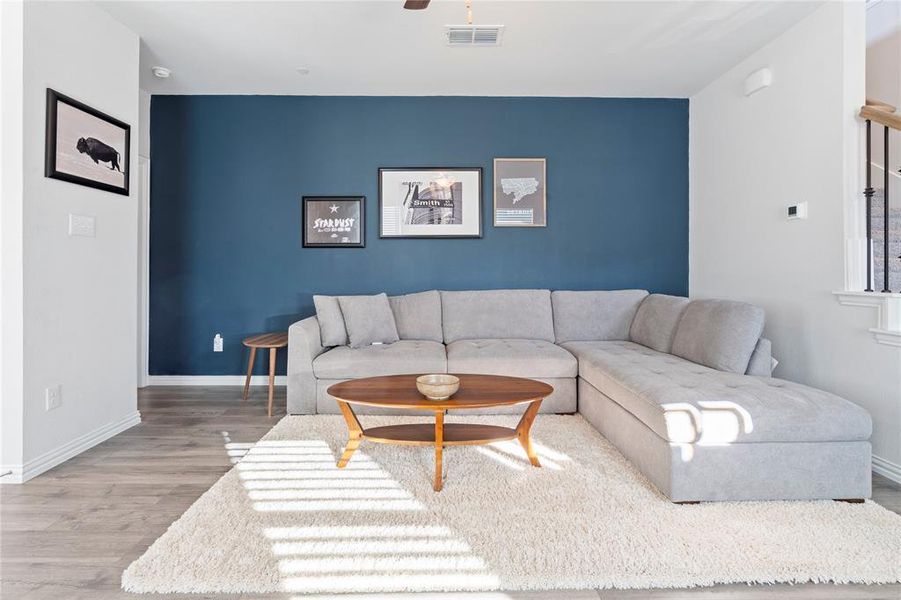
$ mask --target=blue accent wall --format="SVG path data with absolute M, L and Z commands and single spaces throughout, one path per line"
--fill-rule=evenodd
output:
M 402 293 L 430 289 L 526 288 L 577 289 L 645 288 L 652 291 L 686 295 L 688 286 L 688 100 L 660 99 L 424 97 L 157 96 L 152 97 L 151 121 L 150 373 L 164 375 L 244 374 L 247 358 L 240 339 L 251 333 L 285 329 L 294 321 L 314 313 L 312 294 Z M 483 166 L 483 239 L 379 239 L 377 168 L 412 166 Z M 496 228 L 492 226 L 492 160 L 496 157 L 547 157 L 547 228 Z M 362 249 L 302 249 L 300 197 L 304 195 L 366 195 L 366 247 Z M 225 337 L 225 353 L 212 353 L 212 338 L 217 331 Z M 285 373 L 285 352 L 280 350 L 279 373 Z M 265 372 L 264 359 L 258 358 L 257 373 Z

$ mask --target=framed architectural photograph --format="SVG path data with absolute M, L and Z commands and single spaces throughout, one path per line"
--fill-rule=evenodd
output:
M 307 248 L 365 248 L 365 196 L 350 197 L 342 196 L 303 196 L 302 201 L 302 247 Z
M 546 158 L 494 158 L 494 227 L 545 227 L 547 223 L 546 190 Z
M 379 168 L 379 192 L 380 238 L 480 238 L 482 234 L 481 220 L 482 172 L 481 167 L 463 168 Z
M 129 195 L 130 126 L 91 107 L 48 88 L 46 101 L 45 176 L 124 195 Z

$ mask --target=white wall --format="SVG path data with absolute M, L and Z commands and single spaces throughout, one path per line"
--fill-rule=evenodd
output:
M 867 53 L 866 90 L 869 97 L 897 106 L 901 105 L 901 71 L 899 71 L 899 60 L 901 60 L 901 2 L 893 0 L 870 3 L 867 10 Z
M 132 125 L 130 162 L 132 190 L 136 186 L 139 102 L 139 38 L 91 2 L 27 2 L 24 8 L 23 172 L 24 176 L 23 244 L 24 300 L 23 478 L 28 478 L 139 421 L 136 398 L 137 210 L 135 193 L 127 197 L 44 177 L 45 92 L 48 86 Z M 96 238 L 67 236 L 68 214 L 92 215 L 96 220 Z M 62 407 L 45 411 L 44 389 L 57 384 L 62 385 Z M 4 404 L 15 399 L 4 397 Z
M 23 223 L 22 114 L 24 47 L 23 37 L 24 23 L 22 3 L 2 2 L 0 6 L 0 199 L 0 304 L 0 475 L 3 481 L 20 479 L 23 460 L 23 406 L 21 401 L 24 371 L 22 361 L 23 335 Z
M 690 291 L 693 296 L 735 298 L 759 304 L 767 310 L 766 335 L 773 340 L 774 353 L 781 362 L 776 375 L 835 392 L 869 409 L 874 419 L 873 454 L 901 468 L 901 349 L 876 343 L 868 329 L 876 324 L 872 309 L 840 306 L 830 292 L 844 287 L 845 212 L 849 203 L 860 205 L 860 124 L 854 115 L 864 100 L 865 8 L 861 3 L 828 3 L 690 98 Z M 774 85 L 746 99 L 742 94 L 742 81 L 750 73 L 766 65 L 774 70 Z M 801 201 L 809 202 L 809 220 L 789 221 L 785 218 L 786 206 Z
M 146 158 L 150 158 L 150 134 L 149 136 L 150 120 L 151 96 L 146 90 L 140 90 L 139 97 L 139 102 L 138 137 L 139 141 L 137 146 L 139 155 Z
M 871 3 L 867 10 L 866 91 L 867 98 L 878 100 L 901 108 L 901 1 L 892 0 Z M 890 147 L 891 169 L 896 172 L 901 163 L 901 132 L 893 130 L 890 133 Z M 873 161 L 878 164 L 883 164 L 883 128 L 877 125 L 873 127 L 874 144 L 873 151 Z M 876 171 L 873 176 L 876 181 L 874 187 L 879 188 L 883 187 L 882 172 Z M 896 193 L 893 186 L 892 193 Z

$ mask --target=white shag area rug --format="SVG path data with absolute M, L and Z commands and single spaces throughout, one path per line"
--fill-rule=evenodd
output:
M 334 467 L 348 433 L 340 415 L 285 417 L 123 573 L 123 589 L 135 592 L 303 593 L 688 587 L 740 582 L 787 582 L 884 583 L 901 581 L 901 518 L 874 503 L 852 504 L 828 501 L 671 504 L 581 416 L 539 415 L 531 431 L 543 468 L 532 468 L 515 440 L 486 447 L 452 447 L 445 450 L 446 483 L 442 492 L 432 491 L 433 449 L 364 442 L 344 471 Z M 515 425 L 517 416 L 466 417 L 450 415 L 447 420 Z M 401 422 L 397 417 L 362 416 L 363 427 Z

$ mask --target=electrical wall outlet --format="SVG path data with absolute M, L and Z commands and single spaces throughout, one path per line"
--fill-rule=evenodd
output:
M 223 352 L 224 338 L 218 333 L 214 335 L 213 344 L 213 352 Z
M 60 384 L 55 386 L 52 386 L 45 389 L 45 408 L 48 412 L 53 409 L 58 408 L 62 405 L 61 390 Z

